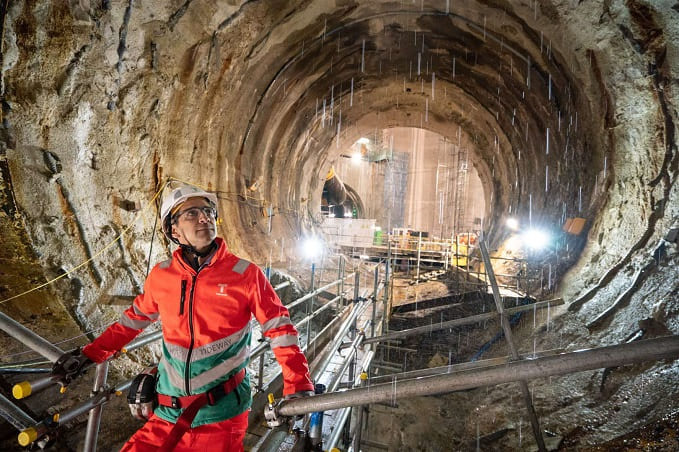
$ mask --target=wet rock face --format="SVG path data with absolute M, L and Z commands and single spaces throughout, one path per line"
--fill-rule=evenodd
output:
M 54 292 L 65 303 L 61 315 L 74 318 L 87 331 L 113 321 L 124 307 L 108 304 L 113 297 L 139 293 L 148 265 L 166 258 L 169 244 L 154 231 L 156 197 L 169 177 L 200 184 L 220 193 L 221 231 L 232 249 L 262 263 L 273 249 L 290 255 L 295 238 L 315 224 L 325 174 L 342 149 L 373 130 L 399 126 L 428 128 L 467 148 L 484 184 L 488 227 L 494 241 L 504 238 L 504 218 L 509 212 L 558 231 L 566 218 L 579 216 L 588 219 L 582 238 L 569 244 L 576 251 L 560 287 L 567 302 L 580 299 L 582 310 L 568 315 L 574 325 L 588 324 L 625 290 L 679 215 L 677 117 L 679 66 L 679 5 L 673 1 L 423 1 L 133 1 L 84 0 L 64 2 L 11 1 L 4 13 L 2 68 L 1 200 L 0 223 L 17 227 L 31 247 L 15 247 L 18 258 L 35 263 L 48 279 L 73 270 Z M 668 289 L 656 309 L 631 293 L 621 315 L 596 328 L 596 337 L 612 342 L 625 340 L 627 326 L 651 316 L 677 334 L 676 293 Z M 643 271 L 644 293 L 650 294 L 672 277 L 668 261 Z M 11 278 L 36 278 L 20 265 L 5 266 L 0 294 L 9 297 L 23 290 Z M 271 236 L 261 208 L 273 206 Z M 7 248 L 16 237 L 3 234 L 0 243 Z

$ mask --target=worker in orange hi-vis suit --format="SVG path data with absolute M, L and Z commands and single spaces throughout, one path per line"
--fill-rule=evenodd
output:
M 307 361 L 298 345 L 298 334 L 290 319 L 288 311 L 282 304 L 265 276 L 257 266 L 230 253 L 223 239 L 216 237 L 217 199 L 214 194 L 189 186 L 184 186 L 173 191 L 163 202 L 161 209 L 162 228 L 166 236 L 179 245 L 172 258 L 155 266 L 146 280 L 143 294 L 136 297 L 131 307 L 124 312 L 120 319 L 90 344 L 84 347 L 78 359 L 85 366 L 87 361 L 102 362 L 121 349 L 151 323 L 161 319 L 163 333 L 162 358 L 155 373 L 146 375 L 153 384 L 140 380 L 135 390 L 141 393 L 143 388 L 157 388 L 157 407 L 140 399 L 135 404 L 133 390 L 128 398 L 133 414 L 149 420 L 124 444 L 123 451 L 169 450 L 182 451 L 208 450 L 213 451 L 240 451 L 247 427 L 251 396 L 249 380 L 245 368 L 249 361 L 251 332 L 250 319 L 253 314 L 261 325 L 263 335 L 270 339 L 272 351 L 283 370 L 284 394 L 287 398 L 312 395 L 314 387 L 310 379 Z

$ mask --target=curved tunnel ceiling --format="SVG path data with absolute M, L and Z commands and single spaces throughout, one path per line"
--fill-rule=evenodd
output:
M 370 7 L 387 12 L 354 9 L 333 28 L 325 22 L 319 37 L 304 40 L 301 35 L 290 48 L 297 51 L 280 69 L 262 91 L 244 145 L 245 150 L 266 149 L 273 143 L 292 142 L 292 152 L 300 150 L 301 159 L 285 160 L 303 167 L 308 154 L 313 159 L 334 155 L 334 141 L 350 142 L 372 127 L 395 125 L 408 125 L 435 130 L 455 144 L 462 133 L 474 150 L 473 159 L 484 176 L 484 182 L 496 194 L 492 212 L 506 212 L 509 205 L 527 214 L 530 197 L 533 209 L 552 221 L 566 211 L 573 215 L 579 207 L 573 194 L 583 188 L 587 206 L 596 165 L 602 159 L 584 144 L 587 130 L 578 130 L 577 100 L 582 95 L 570 85 L 578 85 L 550 44 L 533 42 L 538 33 L 519 33 L 528 27 L 521 19 L 493 9 L 477 23 L 455 12 L 391 10 L 395 5 L 386 3 Z M 247 169 L 254 174 L 268 170 L 254 165 Z M 466 4 L 464 14 L 481 14 Z M 507 36 L 495 31 L 489 24 L 497 25 Z M 585 110 L 585 118 L 593 114 Z

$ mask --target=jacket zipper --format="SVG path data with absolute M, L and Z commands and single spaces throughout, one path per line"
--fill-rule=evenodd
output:
M 191 289 L 190 288 L 188 311 L 189 309 L 189 322 L 190 342 L 186 360 L 185 371 L 185 390 L 187 395 L 190 394 L 190 387 L 189 383 L 190 377 L 190 367 L 191 357 L 194 345 L 194 340 L 193 311 L 194 291 L 196 283 L 197 273 L 192 276 Z
M 181 283 L 181 290 L 180 303 L 179 316 L 183 315 L 184 311 L 185 299 L 185 294 L 186 290 L 187 280 L 182 280 Z

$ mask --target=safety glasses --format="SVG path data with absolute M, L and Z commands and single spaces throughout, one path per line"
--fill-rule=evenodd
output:
M 201 213 L 208 219 L 213 221 L 216 217 L 216 211 L 213 207 L 209 206 L 204 206 L 202 207 L 192 207 L 182 211 L 177 212 L 173 217 L 173 221 L 176 222 L 180 218 L 190 221 L 194 221 L 198 219 Z

